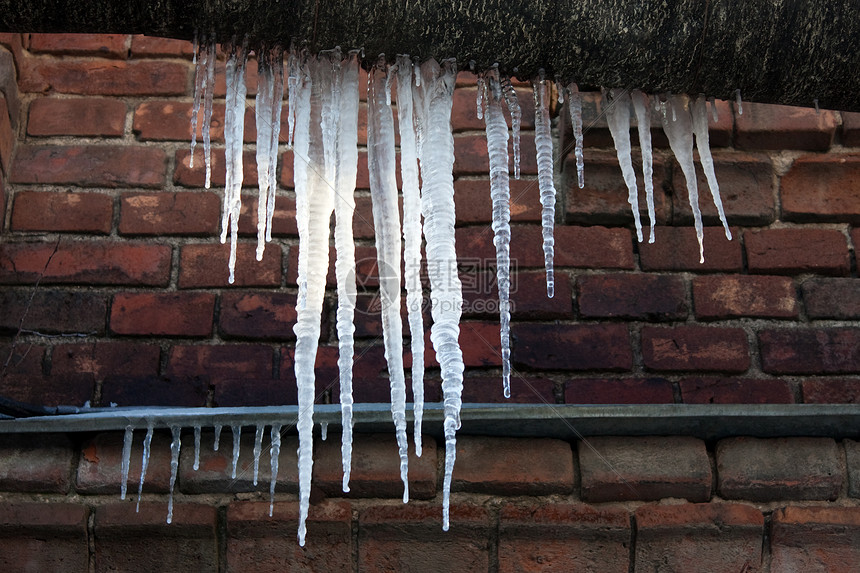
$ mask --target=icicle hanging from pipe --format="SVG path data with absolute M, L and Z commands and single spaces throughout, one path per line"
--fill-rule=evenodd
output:
M 549 111 L 549 100 L 546 81 L 541 74 L 540 79 L 533 80 L 533 88 L 535 104 L 535 141 L 538 171 L 538 179 L 542 212 L 542 232 L 546 274 L 547 295 L 550 299 L 554 296 L 554 270 L 553 266 L 554 252 L 554 227 L 556 192 L 554 185 L 553 166 L 553 149 Z

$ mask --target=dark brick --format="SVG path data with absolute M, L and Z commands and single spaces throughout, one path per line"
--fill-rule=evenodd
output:
M 460 323 L 460 334 L 459 341 L 463 356 L 464 365 L 468 367 L 501 366 L 502 362 L 501 353 L 501 344 L 499 334 L 499 327 L 497 323 L 468 321 Z M 425 365 L 429 367 L 437 365 L 435 349 L 430 339 L 431 330 L 425 328 Z
M 60 434 L 5 434 L 0 437 L 0 490 L 10 492 L 68 493 L 70 488 L 70 474 L 74 457 L 74 448 L 67 436 Z
M 101 395 L 101 403 L 105 405 L 116 404 L 120 406 L 133 406 L 202 407 L 207 405 L 208 379 L 205 375 L 193 376 L 181 376 L 171 377 L 150 375 L 146 376 L 128 376 L 118 375 L 104 382 Z
M 790 506 L 774 511 L 773 518 L 771 548 L 771 571 L 800 571 L 838 573 L 849 573 L 855 570 L 860 558 L 860 509 L 853 507 L 798 507 Z
M 108 494 L 116 497 L 121 492 L 123 436 L 122 432 L 107 432 L 98 434 L 83 444 L 76 475 L 76 489 L 78 493 L 89 494 Z M 167 433 L 160 432 L 153 434 L 143 493 L 165 493 L 169 491 L 171 448 L 171 440 Z M 142 462 L 143 444 L 146 432 L 146 428 L 138 427 L 134 433 L 130 458 L 127 485 L 127 497 L 134 500 L 138 494 Z
M 524 271 L 518 272 L 512 267 L 510 289 L 511 315 L 519 320 L 534 319 L 571 318 L 573 313 L 572 292 L 569 275 L 556 272 L 554 283 L 554 297 L 548 298 L 546 292 L 546 276 L 544 271 Z M 459 273 L 463 287 L 463 314 L 467 317 L 478 317 L 497 318 L 499 314 L 499 298 L 495 269 L 485 272 L 472 272 L 469 263 L 461 264 Z
M 158 372 L 160 357 L 160 348 L 154 344 L 150 344 L 101 340 L 94 343 L 61 344 L 54 347 L 52 354 L 52 363 L 51 374 L 54 379 L 63 380 L 83 379 L 93 381 L 109 381 L 130 377 L 154 376 Z
M 718 328 L 695 326 L 681 326 L 669 328 L 660 328 L 644 326 L 641 331 L 643 363 L 647 369 L 663 371 L 707 370 L 711 371 L 744 372 L 750 367 L 749 348 L 745 332 L 739 328 Z
M 577 379 L 568 380 L 565 384 L 564 397 L 566 404 L 636 404 L 659 403 L 674 403 L 672 384 L 668 380 L 660 378 L 606 379 Z
M 581 316 L 592 318 L 617 318 L 640 319 L 652 321 L 681 319 L 687 316 L 686 290 L 683 278 L 665 275 L 625 274 L 606 274 L 604 275 L 585 275 L 578 277 L 578 302 Z
M 783 318 L 798 318 L 798 309 L 796 291 L 793 281 L 785 277 L 734 275 L 696 277 L 693 281 L 693 296 L 696 318 L 707 320 L 715 320 L 742 317 Z
M 175 345 L 170 349 L 166 373 L 169 377 L 205 377 L 217 384 L 225 380 L 240 379 L 248 383 L 256 379 L 268 380 L 272 378 L 272 349 L 266 346 L 250 345 L 207 345 Z
M 512 333 L 513 361 L 516 365 L 534 369 L 587 370 L 607 370 L 618 371 L 629 370 L 632 365 L 632 356 L 628 331 L 625 326 L 616 324 L 586 325 L 565 325 L 530 323 L 513 324 Z
M 860 442 L 845 439 L 843 442 L 846 454 L 846 464 L 848 475 L 848 496 L 854 498 L 860 498 Z
M 795 329 L 763 330 L 758 334 L 762 364 L 762 369 L 766 372 L 776 374 L 809 374 L 813 375 L 828 374 L 853 373 L 860 372 L 860 330 L 847 328 L 817 328 L 815 329 Z
M 850 266 L 848 247 L 845 237 L 840 231 L 829 229 L 786 228 L 746 232 L 744 236 L 749 269 L 751 273 L 766 274 L 793 274 L 812 273 L 830 275 L 848 275 Z
M 817 112 L 810 108 L 743 102 L 743 114 L 735 114 L 736 128 L 735 144 L 740 148 L 753 149 L 780 149 L 827 150 L 833 141 L 837 126 L 837 117 L 834 112 L 825 110 Z
M 121 197 L 120 208 L 119 233 L 125 235 L 214 235 L 218 232 L 220 223 L 220 198 L 214 193 L 204 192 L 182 193 L 160 193 L 143 193 L 126 194 Z
M 551 379 L 517 375 L 511 377 L 511 398 L 505 398 L 503 394 L 503 388 L 501 376 L 493 377 L 466 377 L 461 400 L 465 403 L 515 403 L 552 404 L 556 402 L 554 392 L 555 384 Z
M 801 384 L 804 403 L 860 403 L 860 380 L 856 379 L 814 379 L 810 380 L 804 380 Z
M 100 98 L 62 99 L 52 98 L 37 98 L 30 104 L 27 128 L 28 136 L 80 136 L 103 137 L 121 137 L 124 131 L 126 106 L 122 100 Z
M 845 320 L 860 319 L 860 282 L 855 278 L 815 278 L 804 281 L 801 286 L 807 314 L 811 319 L 836 319 Z
M 113 200 L 109 195 L 93 193 L 20 192 L 15 195 L 11 225 L 12 231 L 48 231 L 108 234 L 112 228 Z
M 216 288 L 248 286 L 280 286 L 282 272 L 280 247 L 276 244 L 269 244 L 264 253 L 262 262 L 256 260 L 256 243 L 237 243 L 235 281 L 231 286 L 228 282 L 229 274 L 228 263 L 230 251 L 230 243 L 220 244 L 211 243 L 182 245 L 180 252 L 180 270 L 178 282 L 180 288 L 216 287 Z
M 37 503 L 8 502 L 0 504 L 0 534 L 3 550 L 0 554 L 0 569 L 7 571 L 83 571 L 88 568 L 87 508 L 81 505 L 66 503 Z
M 780 379 L 749 379 L 727 378 L 686 378 L 679 381 L 682 402 L 704 404 L 708 403 L 727 404 L 791 403 L 795 402 L 793 392 L 788 382 Z
M 803 222 L 839 222 L 860 223 L 860 154 L 841 154 L 832 156 L 812 155 L 796 159 L 790 169 L 781 179 L 780 188 L 782 213 L 785 220 Z
M 209 336 L 212 331 L 215 295 L 210 293 L 181 293 L 159 292 L 157 293 L 122 293 L 115 295 L 111 306 L 110 325 L 112 332 L 122 335 L 155 336 Z
M 694 229 L 689 227 L 657 227 L 655 243 L 639 243 L 639 261 L 643 271 L 681 271 L 704 272 L 722 272 L 741 271 L 743 267 L 741 245 L 738 229 L 732 229 L 733 240 L 728 242 L 722 227 L 704 227 L 704 263 L 700 263 L 699 248 Z
M 226 337 L 235 337 L 249 339 L 260 339 L 295 340 L 295 335 L 293 331 L 296 321 L 296 295 L 283 293 L 255 293 L 247 292 L 237 293 L 227 292 L 222 295 L 220 307 L 219 330 Z
M 0 317 L 0 332 L 14 334 L 19 328 L 44 333 L 73 333 L 104 334 L 107 304 L 104 296 L 95 293 L 44 289 L 40 289 L 34 292 L 30 290 L 14 290 L 6 288 L 0 291 L 0 308 L 4 309 Z
M 492 223 L 492 203 L 490 199 L 490 181 L 486 179 L 459 179 L 454 182 L 457 224 L 486 223 Z M 539 198 L 539 188 L 536 179 L 522 179 L 518 180 L 510 178 L 510 214 L 512 222 L 541 222 L 541 206 Z
M 91 377 L 59 378 L 46 376 L 42 369 L 45 358 L 45 347 L 26 343 L 19 343 L 12 348 L 7 344 L 0 344 L 0 355 L 4 364 L 8 361 L 4 374 L 0 379 L 0 395 L 15 400 L 31 404 L 51 406 L 64 405 L 82 405 L 93 398 L 94 384 Z

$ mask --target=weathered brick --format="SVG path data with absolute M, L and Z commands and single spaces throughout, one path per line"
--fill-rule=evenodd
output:
M 780 184 L 781 203 L 783 219 L 790 221 L 807 222 L 839 222 L 860 223 L 860 154 L 840 154 L 831 156 L 812 155 L 796 159 L 790 169 L 782 178 Z
M 296 295 L 283 293 L 252 293 L 248 292 L 236 293 L 227 292 L 222 295 L 220 306 L 219 329 L 223 336 L 250 339 L 295 339 L 293 328 L 296 322 Z
M 160 349 L 158 345 L 128 342 L 119 342 L 102 340 L 94 343 L 59 344 L 53 348 L 51 372 L 52 378 L 68 380 L 79 378 L 95 381 L 113 380 L 132 377 L 154 376 L 158 372 L 160 357 Z
M 111 309 L 110 324 L 112 332 L 123 335 L 161 336 L 209 336 L 212 331 L 215 295 L 210 293 L 162 293 L 121 293 L 114 296 Z
M 104 334 L 107 305 L 105 297 L 96 293 L 42 289 L 34 291 L 14 290 L 7 288 L 0 290 L 0 307 L 3 311 L 0 315 L 0 332 L 10 334 L 17 332 L 18 328 L 45 333 L 71 333 Z
M 259 286 L 279 286 L 281 281 L 281 253 L 278 244 L 269 244 L 264 253 L 262 261 L 256 261 L 256 243 L 238 243 L 237 248 L 235 281 L 231 286 L 228 282 L 229 274 L 228 264 L 230 249 L 229 244 L 204 243 L 206 244 L 188 244 L 181 247 L 180 258 L 179 288 Z
M 509 504 L 502 505 L 499 527 L 499 571 L 504 573 L 548 571 L 586 571 L 598 566 L 600 571 L 624 573 L 628 572 L 629 549 L 631 541 L 630 518 L 626 510 L 621 508 L 605 507 L 597 508 L 583 504 L 567 504 L 553 503 L 518 506 Z
M 5 434 L 0 437 L 0 491 L 19 492 L 68 493 L 70 488 L 70 475 L 74 454 L 73 445 L 65 435 L 59 434 Z
M 847 275 L 850 269 L 848 246 L 845 236 L 837 230 L 825 229 L 785 228 L 787 229 L 768 229 L 744 233 L 744 239 L 750 273 L 767 274 L 792 274 L 811 273 L 830 275 Z
M 745 332 L 739 328 L 724 328 L 693 326 L 680 326 L 668 328 L 661 328 L 644 326 L 641 332 L 643 362 L 647 369 L 662 371 L 674 371 L 697 370 L 736 372 L 744 372 L 749 368 L 750 362 L 748 342 Z
M 516 365 L 533 369 L 594 370 L 605 370 L 618 371 L 629 370 L 632 365 L 632 355 L 628 331 L 625 326 L 617 324 L 579 325 L 565 325 L 530 323 L 513 324 L 512 332 L 513 338 L 512 360 Z
M 732 404 L 783 403 L 794 403 L 793 391 L 787 381 L 778 379 L 708 378 L 686 378 L 679 381 L 682 402 L 703 404 L 707 403 Z
M 171 249 L 169 245 L 130 243 L 83 241 L 59 243 L 7 243 L 0 246 L 0 283 L 11 284 L 31 284 L 40 279 L 41 284 L 55 284 L 60 283 L 165 286 L 169 280 Z
M 843 442 L 846 454 L 846 462 L 848 477 L 848 497 L 860 498 L 860 442 L 845 439 Z
M 48 231 L 108 234 L 112 228 L 113 200 L 109 195 L 96 193 L 44 192 L 24 191 L 15 195 L 10 228 L 14 231 Z
M 193 435 L 183 436 L 180 454 L 179 484 L 182 492 L 191 494 L 212 493 L 236 493 L 240 492 L 269 491 L 271 470 L 270 427 L 264 428 L 262 454 L 259 459 L 258 472 L 258 485 L 254 484 L 253 468 L 254 464 L 255 428 L 246 426 L 240 431 L 240 448 L 235 478 L 232 473 L 234 437 L 230 427 L 223 428 L 219 438 L 218 450 L 214 449 L 214 432 L 202 432 L 199 465 L 199 469 L 194 470 L 194 446 Z M 298 443 L 297 437 L 283 436 L 278 459 L 279 463 L 276 492 L 298 493 L 297 453 Z
M 96 435 L 82 445 L 76 476 L 76 492 L 84 494 L 108 494 L 116 496 L 120 493 L 122 484 L 122 466 L 123 432 L 105 432 Z M 162 432 L 153 433 L 150 449 L 150 456 L 144 486 L 144 493 L 165 493 L 169 491 L 170 466 L 171 453 L 169 434 Z M 138 492 L 142 463 L 143 445 L 146 429 L 139 426 L 134 433 L 130 458 L 127 485 L 127 497 L 134 500 Z
M 681 319 L 687 316 L 686 289 L 683 279 L 679 277 L 664 275 L 630 274 L 603 274 L 601 275 L 584 275 L 577 278 L 578 302 L 580 314 L 584 317 L 593 318 L 615 318 L 642 319 L 652 321 Z
M 73 185 L 88 187 L 132 187 L 157 188 L 163 185 L 165 178 L 166 156 L 163 150 L 152 147 L 124 146 L 94 146 L 18 145 L 10 180 L 15 183 Z
M 816 499 L 836 499 L 842 486 L 844 477 L 840 465 L 838 449 L 835 440 L 828 438 L 771 438 L 765 439 L 740 437 L 721 440 L 716 447 L 717 483 L 719 494 L 726 499 L 745 499 L 756 501 Z
M 486 175 L 489 171 L 489 163 L 486 139 L 485 134 L 479 135 L 462 135 L 454 138 L 454 162 L 453 173 L 455 177 L 466 175 Z M 521 149 L 520 170 L 522 175 L 533 175 L 537 173 L 537 165 L 534 140 L 534 135 L 524 132 L 521 136 Z M 509 156 L 509 165 L 513 167 L 512 147 Z
M 855 278 L 815 278 L 804 281 L 801 286 L 808 318 L 851 320 L 860 318 L 860 282 Z
M 346 497 L 402 498 L 404 488 L 400 475 L 400 461 L 397 442 L 393 433 L 379 434 L 361 434 L 354 436 L 349 494 L 343 494 L 343 472 L 340 435 L 329 434 L 326 441 L 317 441 L 314 450 L 313 483 L 329 496 Z M 436 442 L 431 436 L 424 436 L 422 440 L 423 452 L 422 457 L 416 457 L 411 447 L 408 458 L 410 499 L 431 499 L 436 496 L 437 476 L 437 465 Z M 458 472 L 462 467 L 458 463 Z
M 771 571 L 793 571 L 839 573 L 848 573 L 856 570 L 860 557 L 860 508 L 852 507 L 800 507 L 791 506 L 775 510 L 773 517 L 771 548 Z
M 352 521 L 351 508 L 347 502 L 326 502 L 311 505 L 307 518 L 307 534 L 305 546 L 301 547 L 295 542 L 299 515 L 299 504 L 295 502 L 278 502 L 274 504 L 272 518 L 268 515 L 269 505 L 263 502 L 232 502 L 227 509 L 226 572 L 284 571 L 299 571 L 311 573 L 324 573 L 334 571 L 351 571 L 353 566 Z
M 694 571 L 703 568 L 714 571 L 758 571 L 761 565 L 762 555 L 762 538 L 764 531 L 764 518 L 759 510 L 745 505 L 726 503 L 658 505 L 646 505 L 636 509 L 636 532 L 635 572 L 642 573 L 649 571 Z
M 294 188 L 293 170 L 294 162 L 293 150 L 288 150 L 281 155 L 280 165 L 281 165 L 279 180 L 280 186 L 286 188 Z
M 795 329 L 763 330 L 758 333 L 762 367 L 765 372 L 776 374 L 809 374 L 813 375 L 828 374 L 853 373 L 860 372 L 860 329 L 842 328 L 817 328 L 813 329 Z
M 46 93 L 50 92 L 85 95 L 134 96 L 165 96 L 184 95 L 187 88 L 190 68 L 183 63 L 156 61 L 112 61 L 84 59 L 77 60 L 57 59 L 40 59 L 30 61 L 20 72 L 19 86 L 22 91 Z
M 74 378 L 55 378 L 44 375 L 43 368 L 46 353 L 45 347 L 26 343 L 19 343 L 12 348 L 7 344 L 0 344 L 0 351 L 4 364 L 8 361 L 4 376 L 0 377 L 0 395 L 15 400 L 31 404 L 38 404 L 50 406 L 63 405 L 83 405 L 85 401 L 93 399 L 94 384 L 92 379 Z
M 141 35 L 133 35 L 131 38 L 131 56 L 135 58 L 146 57 L 191 57 L 193 53 L 193 47 L 191 42 L 182 40 Z
M 860 403 L 860 380 L 856 379 L 812 379 L 810 380 L 804 380 L 801 384 L 804 403 Z
M 492 222 L 492 203 L 490 199 L 490 181 L 486 179 L 459 179 L 454 182 L 457 224 L 488 223 Z M 518 180 L 510 178 L 510 214 L 512 222 L 539 222 L 541 218 L 541 206 L 539 198 L 539 188 L 536 179 L 522 179 Z
M 529 376 L 518 376 L 511 376 L 511 398 L 504 398 L 501 377 L 489 377 L 483 376 L 469 377 L 464 380 L 462 399 L 463 403 L 515 403 L 554 404 L 556 401 L 554 393 L 555 384 L 551 379 Z
M 135 512 L 134 503 L 117 503 L 99 506 L 95 512 L 95 571 L 150 571 L 154 568 L 162 571 L 197 570 L 213 571 L 218 569 L 216 529 L 217 511 L 215 507 L 199 504 L 175 503 L 172 523 L 168 528 L 164 525 L 167 509 L 167 503 L 140 503 L 140 512 Z
M 582 379 L 577 378 L 569 380 L 565 383 L 564 398 L 566 404 L 635 404 L 658 403 L 674 403 L 672 384 L 668 380 L 660 378 L 648 378 L 596 379 L 592 378 Z
M 16 131 L 13 127 L 9 116 L 7 102 L 4 96 L 0 92 L 0 171 L 5 174 L 9 175 L 13 151 L 15 147 L 17 138 Z
M 404 571 L 416 566 L 436 571 L 485 572 L 489 565 L 489 514 L 485 508 L 451 502 L 450 515 L 451 530 L 444 533 L 440 527 L 441 507 L 436 504 L 415 503 L 392 505 L 378 505 L 365 508 L 359 512 L 358 561 L 359 571 L 377 571 L 381 570 Z
M 128 49 L 128 36 L 123 34 L 29 34 L 29 50 L 34 53 L 43 53 L 59 55 L 95 56 L 124 59 L 127 55 Z
M 0 504 L 0 537 L 3 550 L 0 554 L 0 569 L 7 571 L 83 571 L 88 568 L 87 508 L 81 505 L 66 503 L 35 503 L 8 502 Z
M 751 149 L 786 149 L 825 150 L 829 148 L 833 141 L 837 126 L 837 118 L 834 112 L 826 110 L 816 111 L 810 108 L 743 102 L 743 114 L 735 114 L 736 130 L 735 145 L 740 148 Z
M 796 289 L 792 280 L 786 277 L 734 275 L 696 277 L 693 281 L 693 298 L 696 317 L 705 320 L 715 320 L 740 317 L 782 318 L 797 318 L 798 312 Z
M 123 135 L 126 111 L 125 103 L 120 100 L 103 98 L 62 99 L 56 98 L 37 98 L 30 104 L 27 128 L 28 136 L 73 136 L 118 137 Z
M 295 201 L 292 197 L 277 195 L 275 201 L 275 210 L 273 214 L 271 233 L 273 237 L 289 236 L 298 237 Z M 242 200 L 242 205 L 239 218 L 238 231 L 240 235 L 257 236 L 257 197 L 252 195 L 243 195 Z
M 657 226 L 655 243 L 639 243 L 639 259 L 642 270 L 649 271 L 731 272 L 743 270 L 743 265 L 739 231 L 732 228 L 733 241 L 728 241 L 725 237 L 724 230 L 720 227 L 704 227 L 704 263 L 700 263 L 699 249 L 694 229 L 689 227 L 667 227 Z
M 710 496 L 712 475 L 710 464 L 704 442 L 695 438 L 682 436 L 670 437 L 598 437 L 588 438 L 586 443 L 580 441 L 578 447 L 581 482 L 581 496 L 583 500 L 592 503 L 627 500 L 656 500 L 664 498 L 684 498 L 690 501 L 707 501 Z
M 198 146 L 194 154 L 194 165 L 192 169 L 190 151 L 184 148 L 177 150 L 175 154 L 175 164 L 173 180 L 176 184 L 185 187 L 204 188 L 205 182 L 205 164 L 202 146 Z M 210 157 L 211 179 L 210 184 L 214 188 L 224 187 L 226 179 L 226 163 L 223 149 L 212 149 Z M 243 187 L 257 187 L 257 177 L 255 153 L 250 151 L 243 153 Z
M 569 493 L 573 490 L 575 477 L 574 457 L 569 444 L 561 440 L 468 436 L 459 436 L 457 440 L 457 464 L 451 490 L 502 495 L 544 495 L 558 493 Z
M 734 152 L 718 152 L 713 155 L 715 173 L 718 183 L 725 214 L 729 223 L 736 225 L 765 225 L 773 222 L 776 217 L 776 208 L 774 198 L 774 184 L 772 163 L 768 156 L 756 154 L 742 154 Z M 688 197 L 685 179 L 679 167 L 675 168 L 672 183 L 674 190 L 672 195 L 674 224 L 693 224 L 693 217 Z M 699 203 L 704 223 L 708 225 L 721 225 L 708 183 L 700 164 L 696 161 L 697 183 L 699 194 Z
M 213 192 L 194 192 L 182 193 L 158 192 L 156 193 L 133 193 L 121 195 L 120 206 L 119 233 L 125 235 L 193 235 L 198 236 L 213 235 L 218 232 L 220 223 L 220 198 Z
M 173 100 L 164 100 L 160 101 L 145 101 L 135 109 L 132 129 L 139 139 L 145 141 L 177 141 L 186 142 L 191 140 L 191 121 L 194 105 L 190 102 L 180 102 Z M 224 142 L 225 105 L 216 103 L 213 107 L 209 133 L 212 142 Z M 252 142 L 256 141 L 255 114 L 253 108 L 247 108 L 244 113 L 243 132 L 243 141 Z M 198 111 L 197 126 L 197 143 L 202 149 L 203 141 L 202 131 L 204 114 L 202 106 Z M 286 133 L 286 113 L 284 113 L 282 122 L 283 132 Z M 201 159 L 195 155 L 195 164 Z M 286 142 L 285 135 L 280 140 Z
M 247 384 L 256 379 L 268 380 L 272 378 L 272 351 L 271 347 L 252 345 L 207 345 L 176 345 L 170 348 L 166 375 L 173 377 L 204 377 L 216 383 L 228 379 L 244 379 Z

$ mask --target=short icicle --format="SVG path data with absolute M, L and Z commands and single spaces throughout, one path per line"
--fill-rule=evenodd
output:
M 577 83 L 570 83 L 567 88 L 569 93 L 568 106 L 571 119 L 575 142 L 575 157 L 577 170 L 578 188 L 584 188 L 584 165 L 583 142 L 582 100 L 582 97 L 579 91 Z
M 255 438 L 253 453 L 253 484 L 255 487 L 258 483 L 260 457 L 262 453 L 262 447 L 264 427 L 263 425 L 256 425 Z
M 396 164 L 393 116 L 391 108 L 386 99 L 385 90 L 387 66 L 382 56 L 378 64 L 369 72 L 368 101 L 368 161 L 379 278 L 379 292 L 386 362 L 388 366 L 391 397 L 391 409 L 399 449 L 401 478 L 404 484 L 403 503 L 408 502 L 408 448 L 405 411 L 406 391 L 403 361 L 401 303 L 400 285 L 401 239 L 397 184 L 395 174 Z
M 273 516 L 273 511 L 275 492 L 277 481 L 278 470 L 281 441 L 281 425 L 273 424 L 270 431 L 271 446 L 270 449 L 270 466 L 271 470 L 270 485 L 270 499 L 269 516 Z
M 553 149 L 549 111 L 549 98 L 546 80 L 542 77 L 533 81 L 533 87 L 535 103 L 535 141 L 538 171 L 538 180 L 542 213 L 542 224 L 543 246 L 546 273 L 547 295 L 551 299 L 554 295 L 554 270 L 553 266 L 554 252 L 554 228 L 556 193 L 554 185 L 553 160 Z
M 180 450 L 181 446 L 181 428 L 178 426 L 171 426 L 172 441 L 171 444 L 171 460 L 170 465 L 171 471 L 169 485 L 168 512 L 166 521 L 168 524 L 172 523 L 174 502 L 174 489 L 178 471 Z
M 222 424 L 215 424 L 214 428 L 213 451 L 219 451 L 219 446 L 220 438 L 222 430 Z
M 628 191 L 628 202 L 632 209 L 638 242 L 642 242 L 643 239 L 638 200 L 638 191 L 636 178 L 631 159 L 630 124 L 630 95 L 628 90 L 615 88 L 608 90 L 604 88 L 603 92 L 604 102 L 604 107 L 610 131 L 614 142 L 619 163 Z
M 653 187 L 653 160 L 651 136 L 651 108 L 649 96 L 638 90 L 634 90 L 631 95 L 633 105 L 637 120 L 638 133 L 643 165 L 643 175 L 650 226 L 649 243 L 654 243 L 655 237 L 656 216 L 655 211 Z
M 194 457 L 193 470 L 198 472 L 200 463 L 200 455 L 201 435 L 202 429 L 200 425 L 194 425 Z
M 232 468 L 231 479 L 236 479 L 241 445 L 241 431 L 242 429 L 241 425 L 235 425 L 231 427 L 233 439 L 232 464 Z
M 149 462 L 151 443 L 154 431 L 154 428 L 151 421 L 150 421 L 147 427 L 147 431 L 143 443 L 142 461 L 136 509 L 138 513 L 142 495 L 142 489 L 144 484 Z
M 700 95 L 692 104 L 692 122 L 696 145 L 700 159 L 712 196 L 715 205 L 727 239 L 732 240 L 731 232 L 727 222 L 714 169 L 714 164 L 709 145 L 708 116 L 706 99 Z
M 516 91 L 511 82 L 509 77 L 505 77 L 500 80 L 506 104 L 508 108 L 511 118 L 511 125 L 513 144 L 514 179 L 520 180 L 520 132 L 521 128 L 522 112 Z
M 194 88 L 194 92 L 191 117 L 191 141 L 190 148 L 189 167 L 193 169 L 194 165 L 194 154 L 197 142 L 197 137 L 198 117 L 202 99 L 203 92 L 206 85 L 206 67 L 207 69 L 206 57 L 208 53 L 207 49 L 202 46 L 206 44 L 206 39 L 204 34 L 201 41 L 199 34 L 195 33 L 193 49 L 193 65 L 195 69 Z
M 128 478 L 129 474 L 131 453 L 133 441 L 133 427 L 130 425 L 125 428 L 122 454 L 121 469 L 121 500 L 125 500 L 127 495 Z

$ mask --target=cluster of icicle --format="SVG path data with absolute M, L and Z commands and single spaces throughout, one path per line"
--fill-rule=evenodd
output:
M 458 337 L 463 296 L 457 271 L 454 234 L 453 139 L 450 122 L 456 71 L 455 60 L 418 62 L 403 54 L 390 66 L 382 55 L 367 75 L 368 157 L 385 353 L 390 378 L 391 408 L 399 451 L 404 503 L 408 500 L 406 399 L 401 310 L 401 262 L 405 271 L 406 300 L 411 344 L 415 455 L 420 456 L 424 374 L 421 266 L 421 244 L 425 243 L 432 315 L 431 338 L 441 370 L 444 407 L 445 464 L 443 486 L 443 530 L 449 526 L 449 498 L 459 424 L 464 365 Z M 300 545 L 304 545 L 313 461 L 314 368 L 328 269 L 331 214 L 335 217 L 338 359 L 342 421 L 343 491 L 349 491 L 353 423 L 352 374 L 356 288 L 353 222 L 358 154 L 359 52 L 336 49 L 315 54 L 292 48 L 286 56 L 288 103 L 288 145 L 293 149 L 297 223 L 299 244 L 295 371 L 298 389 Z M 653 105 L 662 112 L 662 124 L 686 179 L 701 252 L 702 230 L 693 159 L 693 135 L 726 235 L 730 238 L 708 148 L 706 100 L 677 96 L 651 98 L 639 91 L 604 89 L 604 107 L 629 194 L 638 240 L 643 241 L 629 132 L 631 103 L 637 119 L 651 232 L 649 241 L 654 241 L 654 212 L 649 114 Z M 511 117 L 514 177 L 519 179 L 521 110 L 514 86 L 495 66 L 478 76 L 477 113 L 485 122 L 490 168 L 490 195 L 496 253 L 504 395 L 510 398 L 510 167 L 508 161 L 509 130 L 501 107 L 504 102 Z M 261 259 L 270 236 L 274 210 L 281 107 L 284 88 L 284 50 L 276 47 L 257 53 L 258 85 L 256 100 L 257 160 L 259 183 L 257 260 Z M 220 241 L 230 235 L 229 282 L 234 279 L 238 217 L 241 209 L 242 154 L 247 46 L 232 45 L 226 64 L 225 158 L 227 171 Z M 542 75 L 534 80 L 535 139 L 548 297 L 554 294 L 553 272 L 555 200 L 549 85 Z M 202 40 L 195 51 L 196 74 L 192 124 L 192 160 L 201 105 L 207 189 L 210 184 L 210 140 L 216 44 Z M 558 90 L 560 103 L 566 91 L 574 135 L 578 185 L 584 187 L 582 100 L 575 83 Z M 398 202 L 392 87 L 396 87 L 403 202 L 402 225 Z M 272 425 L 272 496 L 276 477 L 280 427 Z M 173 428 L 172 487 L 178 462 L 179 429 Z M 240 428 L 234 427 L 234 474 L 238 457 Z M 142 486 L 152 431 L 149 427 L 145 440 Z M 256 428 L 255 469 L 258 465 L 262 427 Z M 130 454 L 131 428 L 126 433 L 125 459 Z M 195 428 L 196 460 L 199 456 L 199 428 Z

